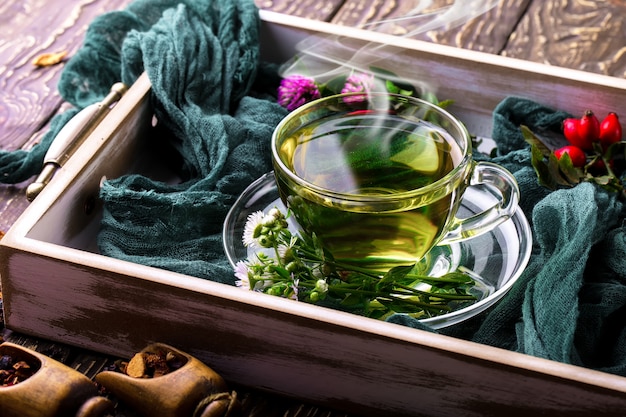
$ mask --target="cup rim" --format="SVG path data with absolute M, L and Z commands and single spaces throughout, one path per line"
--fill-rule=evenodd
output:
M 472 157 L 472 150 L 471 137 L 465 126 L 458 118 L 448 111 L 432 103 L 417 97 L 385 92 L 352 92 L 332 95 L 320 98 L 307 103 L 292 111 L 280 121 L 272 133 L 271 144 L 272 160 L 288 178 L 298 185 L 317 194 L 347 201 L 364 202 L 382 202 L 415 197 L 420 195 L 432 193 L 433 189 L 441 189 L 444 184 L 452 183 L 455 178 L 463 173 L 471 163 Z M 465 151 L 459 163 L 441 178 L 425 186 L 416 189 L 385 195 L 358 194 L 334 191 L 314 184 L 300 177 L 287 167 L 280 157 L 277 150 L 277 142 L 278 132 L 295 117 L 309 109 L 326 101 L 336 100 L 351 96 L 366 96 L 390 96 L 409 100 L 430 107 L 445 116 L 461 133 L 465 142 Z

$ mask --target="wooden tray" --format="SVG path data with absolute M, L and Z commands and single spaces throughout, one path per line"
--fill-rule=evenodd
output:
M 572 366 L 267 295 L 242 291 L 230 286 L 104 257 L 97 253 L 95 239 L 101 216 L 97 198 L 100 179 L 148 169 L 155 165 L 145 141 L 151 128 L 150 83 L 144 74 L 3 238 L 0 247 L 0 272 L 7 327 L 20 332 L 126 358 L 153 341 L 173 345 L 205 361 L 229 381 L 364 415 L 482 416 L 497 415 L 621 415 L 626 408 L 626 378 Z M 505 96 L 518 95 L 577 114 L 581 103 L 603 114 L 626 103 L 625 80 L 388 36 L 263 11 L 263 46 L 266 57 L 281 62 L 293 55 L 296 42 L 312 34 L 336 34 L 355 44 L 387 42 L 403 50 L 386 61 L 390 69 L 409 70 L 437 88 L 439 97 L 457 100 L 452 110 L 468 125 L 471 132 L 485 137 L 491 133 L 491 111 Z

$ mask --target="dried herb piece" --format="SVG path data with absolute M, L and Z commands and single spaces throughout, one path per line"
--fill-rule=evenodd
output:
M 61 51 L 63 52 L 49 53 L 44 53 L 37 56 L 32 62 L 32 64 L 38 67 L 45 67 L 55 65 L 63 61 L 67 55 L 68 51 Z
M 0 387 L 12 386 L 24 381 L 34 374 L 37 370 L 37 368 L 32 366 L 27 362 L 22 360 L 16 361 L 11 355 L 4 355 L 0 357 Z
M 119 368 L 121 372 L 131 377 L 138 378 L 154 378 L 165 375 L 178 369 L 186 363 L 186 359 L 169 350 L 156 350 L 153 352 L 140 352 L 136 354 L 127 362 L 122 362 Z
M 139 353 L 134 355 L 132 359 L 128 362 L 125 369 L 125 373 L 129 376 L 136 378 L 141 378 L 145 376 L 147 369 L 143 353 Z

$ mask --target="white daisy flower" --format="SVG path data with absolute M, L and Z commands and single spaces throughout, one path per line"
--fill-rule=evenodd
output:
M 247 264 L 243 261 L 238 261 L 235 267 L 235 276 L 237 279 L 235 285 L 240 288 L 246 290 L 250 290 L 249 272 Z
M 244 246 L 249 247 L 258 247 L 257 236 L 255 238 L 255 232 L 262 223 L 264 218 L 264 213 L 261 211 L 257 211 L 250 214 L 247 218 L 246 224 L 245 225 L 242 239 Z
M 277 208 L 275 207 L 268 211 L 268 216 L 270 216 L 274 218 L 275 219 L 280 219 L 284 217 L 283 213 Z
M 292 284 L 292 288 L 293 292 L 290 297 L 290 299 L 292 299 L 296 301 L 298 301 L 298 291 L 299 279 L 294 279 Z M 293 275 L 292 273 L 292 277 L 293 279 Z

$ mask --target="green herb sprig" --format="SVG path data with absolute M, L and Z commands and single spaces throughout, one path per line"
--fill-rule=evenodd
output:
M 266 214 L 260 211 L 249 215 L 244 231 L 243 240 L 245 246 L 260 249 L 253 258 L 237 262 L 235 270 L 237 285 L 241 288 L 312 303 L 322 304 L 379 319 L 383 319 L 394 313 L 405 313 L 416 318 L 425 318 L 444 314 L 476 301 L 476 297 L 470 293 L 476 282 L 467 274 L 462 272 L 451 272 L 439 277 L 425 276 L 416 272 L 415 266 L 396 266 L 384 274 L 336 261 L 328 251 L 323 248 L 318 238 L 301 231 L 297 234 L 291 233 L 284 213 L 274 207 Z

